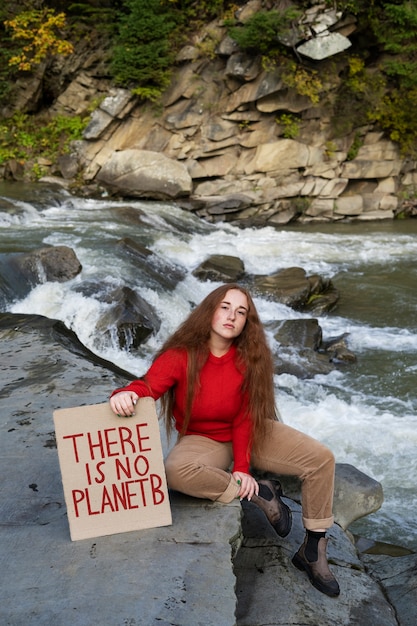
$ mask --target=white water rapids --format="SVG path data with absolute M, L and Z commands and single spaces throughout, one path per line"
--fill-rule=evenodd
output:
M 62 320 L 95 353 L 138 375 L 144 373 L 155 349 L 189 312 L 190 308 L 218 284 L 197 281 L 191 271 L 211 254 L 235 255 L 243 260 L 247 274 L 268 274 L 290 266 L 303 267 L 308 274 L 316 273 L 331 279 L 340 292 L 340 302 L 335 311 L 318 319 L 325 339 L 348 333 L 347 343 L 358 359 L 357 364 L 342 366 L 327 376 L 321 375 L 311 380 L 301 380 L 289 375 L 276 376 L 277 403 L 285 422 L 308 433 L 329 445 L 339 463 L 350 463 L 382 483 L 385 501 L 381 510 L 354 525 L 351 530 L 375 539 L 417 548 L 417 529 L 413 519 L 417 506 L 417 285 L 417 221 L 400 222 L 293 226 L 279 229 L 269 227 L 242 229 L 226 224 L 209 225 L 170 204 L 152 202 L 79 199 L 61 192 L 33 200 L 0 190 L 0 255 L 28 251 L 47 244 L 71 246 L 83 266 L 82 274 L 67 283 L 47 282 L 36 287 L 22 300 L 8 303 L 5 309 L 12 312 L 38 314 Z M 136 353 L 129 353 L 107 343 L 95 331 L 96 321 L 107 305 L 79 290 L 80 285 L 88 282 L 132 287 L 155 308 L 162 322 L 160 330 Z M 173 291 L 156 290 L 146 285 L 129 258 L 121 256 L 114 243 L 127 235 L 169 261 L 186 268 L 186 276 Z M 263 322 L 308 316 L 265 299 L 255 298 Z

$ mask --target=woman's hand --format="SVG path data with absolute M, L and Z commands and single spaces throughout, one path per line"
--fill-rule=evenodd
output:
M 239 495 L 239 499 L 246 498 L 250 501 L 254 494 L 258 495 L 259 490 L 259 486 L 256 480 L 249 474 L 241 472 L 233 472 L 232 475 L 240 487 Z
M 135 413 L 135 406 L 137 401 L 139 397 L 135 392 L 131 391 L 122 391 L 110 397 L 110 406 L 114 413 L 119 417 L 132 417 Z

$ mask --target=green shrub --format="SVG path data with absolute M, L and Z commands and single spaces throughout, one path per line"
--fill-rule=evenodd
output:
M 55 161 L 59 155 L 68 152 L 72 141 L 82 138 L 82 133 L 88 122 L 88 118 L 83 119 L 78 116 L 72 117 L 58 116 L 46 122 L 40 119 L 17 111 L 11 118 L 0 123 L 0 165 L 12 159 L 18 160 L 23 163 L 42 157 Z
M 405 155 L 410 155 L 416 159 L 417 153 L 417 118 L 415 114 L 415 106 L 417 95 L 417 87 L 406 91 L 395 89 L 390 91 L 382 100 L 379 106 L 373 113 L 373 117 L 379 124 L 389 135 L 390 139 L 398 143 L 401 151 Z
M 400 4 L 390 3 L 383 3 L 383 8 L 378 11 L 374 10 L 371 14 L 370 24 L 379 43 L 385 53 L 380 68 L 401 90 L 417 86 L 417 3 L 408 1 Z
M 275 118 L 276 123 L 283 127 L 283 137 L 289 139 L 295 139 L 299 135 L 300 129 L 300 119 L 296 115 L 292 114 L 283 113 Z
M 319 75 L 318 71 L 310 68 L 305 68 L 295 62 L 284 59 L 281 64 L 283 68 L 282 78 L 284 85 L 294 89 L 300 95 L 308 97 L 313 104 L 318 104 L 320 100 L 320 93 L 324 87 Z
M 274 10 L 268 11 L 257 11 L 244 25 L 233 26 L 228 22 L 229 29 L 228 30 L 229 34 L 238 44 L 241 49 L 256 53 L 265 54 L 282 47 L 281 39 L 287 36 L 291 27 L 292 23 L 301 13 L 293 8 L 289 8 L 282 12 Z
M 172 12 L 158 0 L 126 0 L 125 5 L 127 12 L 120 17 L 118 28 L 117 42 L 113 50 L 111 66 L 115 82 L 123 86 L 135 89 L 136 93 L 151 94 L 153 99 L 166 88 L 170 79 L 170 69 L 173 62 L 173 56 L 169 37 L 176 25 Z
M 355 128 L 368 124 L 372 119 L 373 113 L 381 102 L 386 90 L 386 80 L 381 72 L 374 69 L 367 69 L 362 58 L 353 55 L 348 61 L 348 66 L 337 94 L 334 108 L 333 125 L 336 135 L 339 136 L 351 133 Z

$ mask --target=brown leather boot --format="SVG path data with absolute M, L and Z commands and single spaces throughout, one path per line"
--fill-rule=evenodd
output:
M 337 597 L 340 593 L 339 585 L 329 568 L 326 553 L 328 538 L 321 537 L 318 543 L 318 560 L 310 563 L 305 556 L 305 551 L 307 540 L 307 535 L 305 540 L 293 558 L 292 563 L 300 570 L 306 572 L 313 586 L 323 593 L 331 597 Z
M 250 501 L 261 509 L 276 532 L 280 537 L 284 537 L 288 535 L 291 529 L 292 521 L 292 513 L 288 506 L 281 501 L 282 491 L 281 486 L 278 482 L 275 486 L 270 480 L 258 480 L 260 488 L 259 495 L 253 495 Z

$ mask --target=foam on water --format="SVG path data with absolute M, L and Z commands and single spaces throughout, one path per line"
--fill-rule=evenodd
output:
M 375 235 L 371 237 L 362 235 L 332 235 L 320 233 L 309 234 L 304 232 L 278 231 L 269 227 L 258 229 L 247 229 L 243 231 L 231 225 L 222 225 L 222 230 L 216 229 L 210 234 L 196 234 L 190 239 L 186 248 L 176 245 L 166 233 L 155 240 L 154 249 L 184 265 L 197 265 L 205 259 L 208 254 L 226 254 L 238 256 L 244 261 L 246 271 L 255 274 L 275 272 L 282 268 L 292 266 L 301 266 L 309 273 L 319 273 L 325 276 L 332 276 L 343 267 L 356 267 L 365 264 L 386 263 L 389 258 L 391 262 L 411 255 L 417 258 L 417 241 L 415 237 L 404 235 L 398 238 L 393 238 L 384 234 Z

